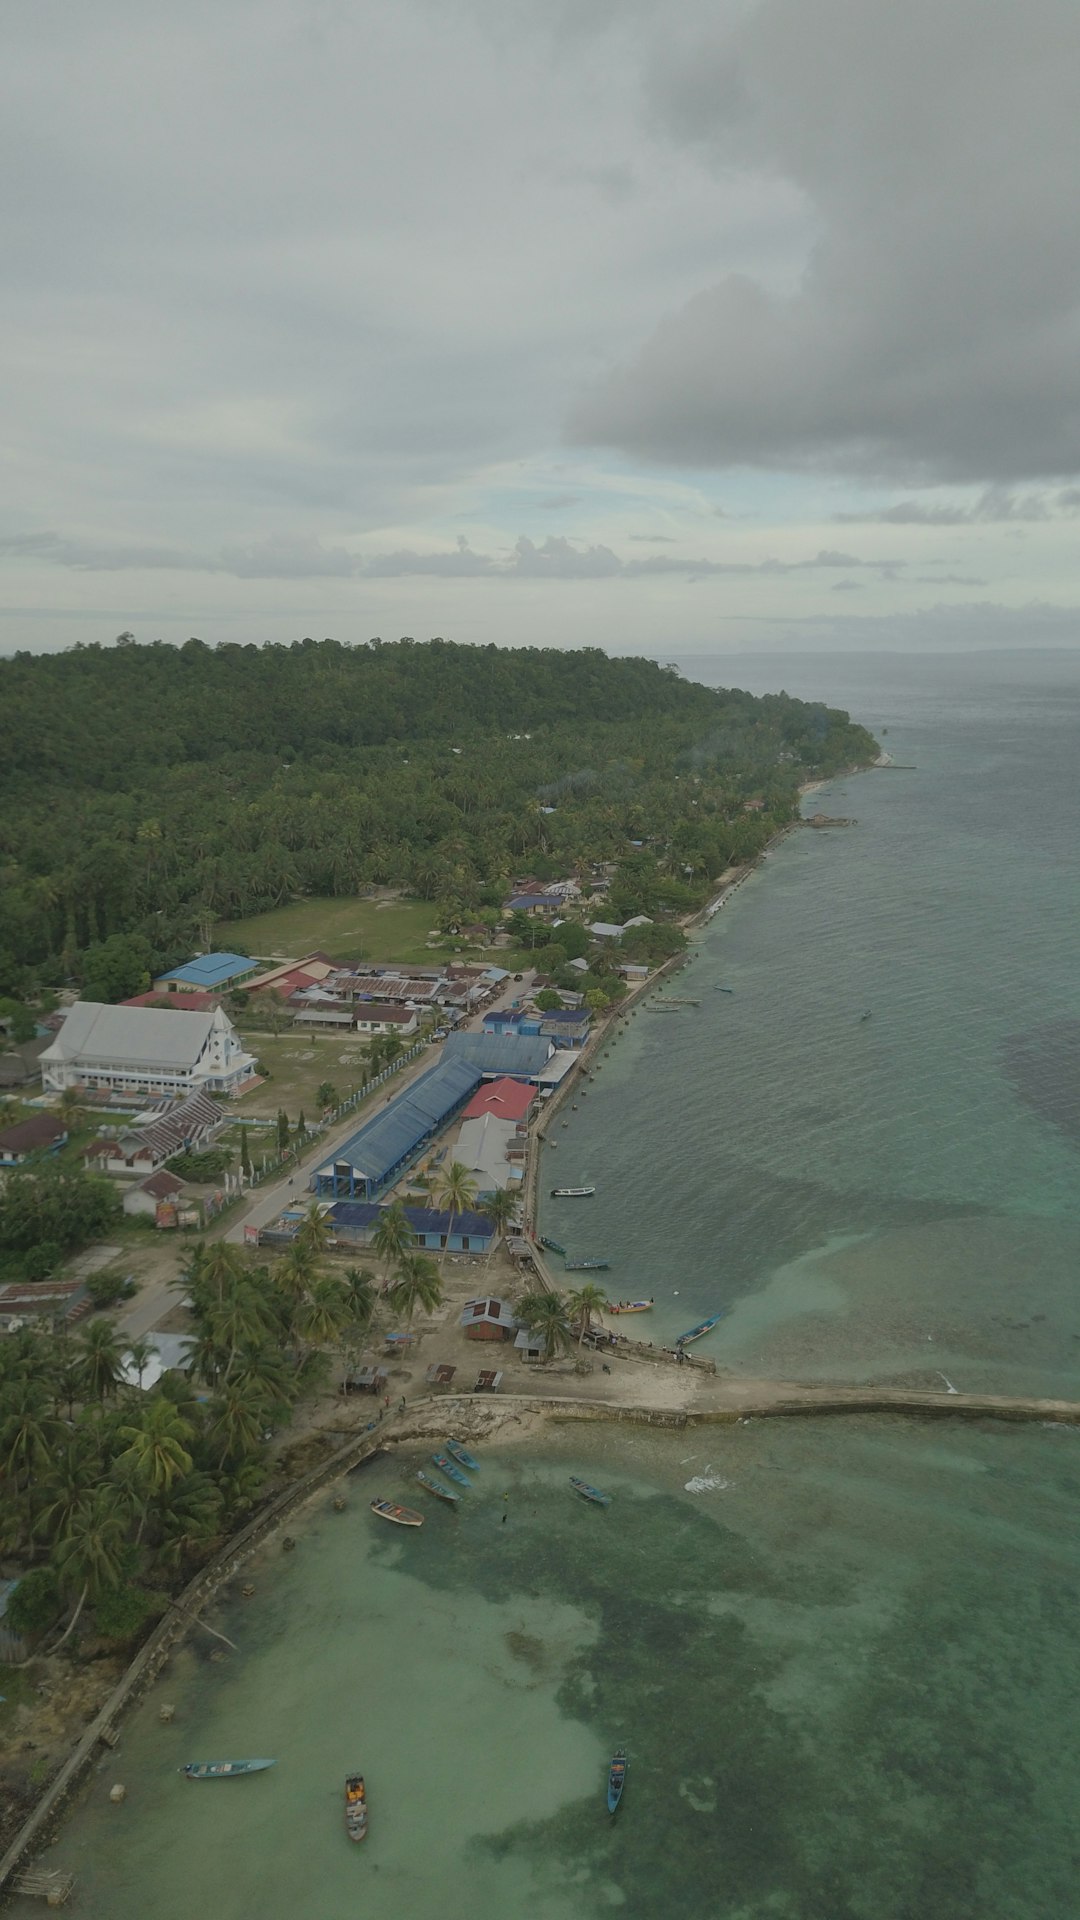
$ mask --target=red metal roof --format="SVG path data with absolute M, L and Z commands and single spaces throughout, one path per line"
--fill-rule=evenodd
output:
M 525 1117 L 535 1096 L 535 1088 L 510 1078 L 501 1078 L 481 1086 L 464 1110 L 464 1118 L 481 1117 L 489 1113 L 497 1117 L 510 1120 L 519 1120 Z

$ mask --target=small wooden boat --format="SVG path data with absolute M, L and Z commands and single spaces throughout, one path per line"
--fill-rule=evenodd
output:
M 395 1524 L 411 1527 L 420 1527 L 423 1523 L 423 1516 L 407 1507 L 385 1499 L 373 1499 L 370 1503 L 372 1512 Z
M 648 1300 L 621 1302 L 608 1305 L 603 1311 L 612 1314 L 637 1313 L 651 1310 L 654 1304 L 653 1299 Z
M 270 1768 L 276 1764 L 276 1759 L 256 1758 L 246 1760 L 197 1763 L 190 1763 L 180 1769 L 189 1780 L 228 1778 L 255 1773 Z
M 426 1490 L 436 1497 L 446 1502 L 454 1505 L 458 1504 L 460 1496 L 456 1493 L 438 1483 L 421 1470 L 417 1470 L 415 1478 Z
M 609 1770 L 607 1792 L 607 1803 L 609 1812 L 614 1814 L 618 1808 L 625 1785 L 628 1760 L 625 1748 L 619 1748 L 613 1756 Z
M 607 1270 L 611 1263 L 607 1258 L 590 1257 L 576 1260 L 566 1259 L 564 1263 L 565 1271 L 569 1272 L 582 1271 Z
M 467 1476 L 453 1460 L 445 1453 L 435 1453 L 432 1457 L 433 1463 L 453 1481 L 462 1486 L 467 1487 L 469 1483 Z
M 555 1239 L 544 1235 L 539 1235 L 539 1241 L 540 1245 L 547 1249 L 565 1257 L 566 1251 L 565 1247 Z
M 354 1842 L 362 1841 L 366 1837 L 368 1825 L 368 1808 L 364 1778 L 361 1774 L 347 1777 L 345 1783 L 345 1819 L 348 1836 Z
M 474 1472 L 479 1471 L 479 1462 L 459 1443 L 449 1439 L 445 1444 L 445 1450 L 459 1465 Z
M 594 1184 L 584 1186 L 577 1186 L 555 1187 L 550 1190 L 551 1197 L 592 1197 L 596 1191 Z
M 591 1503 L 606 1507 L 610 1502 L 611 1496 L 604 1493 L 577 1477 L 570 1476 L 570 1483 L 573 1489 L 582 1497 Z
M 682 1347 L 700 1338 L 709 1332 L 724 1316 L 728 1309 L 724 1310 L 706 1319 L 678 1338 L 675 1343 L 677 1348 Z

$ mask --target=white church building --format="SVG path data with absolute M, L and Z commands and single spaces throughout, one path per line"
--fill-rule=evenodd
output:
M 39 1057 L 44 1091 L 57 1092 L 72 1088 L 142 1094 L 182 1095 L 195 1091 L 233 1093 L 255 1075 L 255 1056 L 245 1051 L 238 1033 L 219 1006 L 208 1013 L 79 1002 L 74 1003 L 50 1046 Z

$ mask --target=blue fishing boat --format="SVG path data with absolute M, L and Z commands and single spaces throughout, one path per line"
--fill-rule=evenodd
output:
M 611 1497 L 577 1477 L 570 1476 L 570 1483 L 573 1489 L 583 1498 L 591 1503 L 606 1507 L 610 1502 Z
M 564 1263 L 566 1272 L 601 1270 L 607 1270 L 611 1264 L 608 1259 L 599 1257 L 588 1257 L 574 1260 L 567 1258 Z
M 461 1466 L 473 1472 L 479 1471 L 479 1462 L 461 1444 L 449 1439 L 445 1444 L 446 1452 Z
M 462 1486 L 467 1487 L 469 1483 L 467 1476 L 454 1461 L 445 1453 L 435 1453 L 432 1457 L 434 1464 L 453 1481 Z
M 566 1250 L 564 1246 L 552 1237 L 540 1235 L 539 1240 L 541 1246 L 562 1256 L 565 1256 Z
M 724 1309 L 720 1312 L 709 1317 L 679 1337 L 676 1341 L 676 1348 L 680 1348 L 700 1338 L 709 1332 L 725 1315 L 728 1309 Z
M 249 1760 L 189 1763 L 179 1770 L 190 1780 L 229 1778 L 255 1773 L 276 1765 L 276 1759 L 256 1758 Z
M 609 1812 L 614 1814 L 618 1808 L 625 1785 L 628 1760 L 625 1748 L 619 1748 L 613 1756 L 609 1770 L 607 1792 L 607 1804 Z
M 417 1470 L 416 1479 L 426 1490 L 436 1497 L 446 1502 L 454 1505 L 458 1504 L 460 1496 L 456 1493 L 438 1483 L 421 1470 Z

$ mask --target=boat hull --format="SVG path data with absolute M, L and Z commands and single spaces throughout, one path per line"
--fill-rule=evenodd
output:
M 348 1776 L 345 1785 L 345 1819 L 346 1829 L 349 1839 L 354 1842 L 361 1842 L 366 1838 L 368 1827 L 368 1809 L 365 1785 L 363 1776 Z
M 276 1759 L 253 1759 L 242 1761 L 230 1761 L 207 1763 L 189 1763 L 181 1770 L 189 1780 L 202 1780 L 232 1778 L 260 1772 L 276 1765 Z
M 420 1470 L 416 1474 L 416 1479 L 426 1490 L 439 1499 L 449 1504 L 456 1506 L 459 1502 L 459 1495 L 448 1488 L 440 1485 Z
M 570 1484 L 574 1491 L 581 1497 L 592 1504 L 605 1507 L 610 1503 L 610 1496 L 604 1493 L 578 1478 L 570 1476 Z
M 448 1441 L 446 1445 L 446 1452 L 462 1467 L 474 1472 L 479 1471 L 479 1463 L 472 1454 L 459 1443 Z
M 420 1527 L 423 1523 L 423 1516 L 397 1503 L 377 1499 L 371 1501 L 370 1506 L 374 1514 L 394 1524 L 411 1527 Z
M 595 1186 L 584 1186 L 582 1187 L 555 1187 L 550 1190 L 550 1197 L 592 1197 L 596 1192 Z
M 678 1338 L 675 1343 L 676 1347 L 682 1347 L 699 1339 L 712 1330 L 724 1316 L 727 1310 L 708 1318 Z
M 646 1312 L 651 1310 L 654 1303 L 650 1301 L 639 1301 L 609 1305 L 604 1311 L 611 1314 L 622 1314 Z
M 608 1811 L 613 1814 L 617 1811 L 625 1785 L 627 1765 L 627 1758 L 625 1750 L 619 1749 L 614 1756 L 609 1770 L 607 1796 Z
M 449 1456 L 443 1453 L 437 1453 L 432 1456 L 433 1463 L 454 1482 L 464 1487 L 469 1485 L 467 1476 Z

